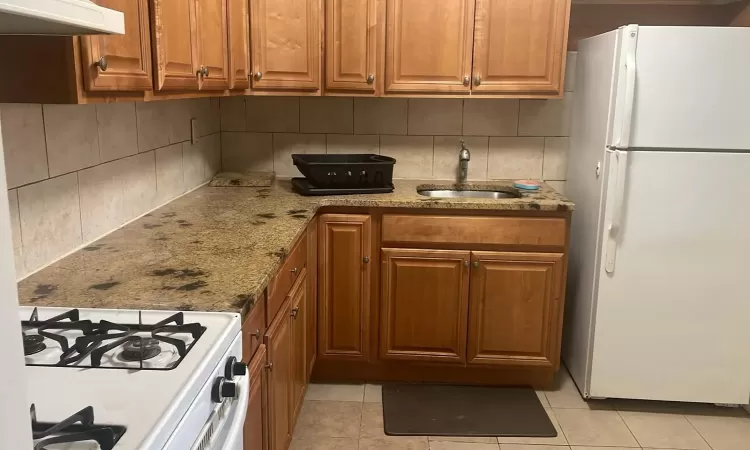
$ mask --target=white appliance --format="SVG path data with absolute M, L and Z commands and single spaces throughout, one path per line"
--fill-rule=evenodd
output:
M 750 397 L 750 294 L 747 285 L 750 243 L 750 59 L 750 28 L 630 26 L 580 41 L 566 193 L 577 204 L 572 223 L 563 358 L 584 398 L 624 398 L 735 404 L 747 404 Z
M 34 442 L 38 445 L 47 440 L 46 449 L 185 450 L 242 450 L 244 421 L 247 408 L 249 383 L 246 366 L 241 362 L 240 318 L 238 314 L 185 312 L 20 307 L 17 316 L 21 321 L 28 388 L 28 400 L 35 410 Z M 42 433 L 78 412 L 84 427 L 66 427 L 48 434 Z
M 108 34 L 124 34 L 124 16 L 121 12 L 99 6 L 88 0 L 0 0 L 0 34 L 30 34 L 53 35 Z

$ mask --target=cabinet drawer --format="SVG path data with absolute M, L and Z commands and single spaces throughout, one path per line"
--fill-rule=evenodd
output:
M 256 302 L 256 304 L 245 320 L 242 326 L 242 361 L 248 363 L 262 342 L 263 337 L 266 331 L 266 296 L 262 295 Z
M 300 275 L 306 266 L 307 258 L 307 240 L 306 235 L 303 235 L 292 250 L 289 256 L 282 265 L 280 271 L 276 276 L 269 284 L 268 288 L 267 323 L 271 323 L 281 306 L 295 281 Z
M 496 217 L 462 216 L 410 215 L 384 214 L 382 222 L 382 243 L 417 243 L 462 244 L 526 245 L 547 246 L 564 246 L 566 238 L 566 223 L 564 218 L 544 217 Z

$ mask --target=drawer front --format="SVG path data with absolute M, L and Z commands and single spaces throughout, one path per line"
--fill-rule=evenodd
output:
M 268 285 L 268 294 L 267 323 L 271 323 L 276 314 L 281 307 L 292 286 L 303 270 L 306 266 L 307 260 L 307 236 L 303 235 L 291 252 L 289 256 L 282 265 L 280 271 L 273 280 Z
M 261 344 L 266 331 L 266 296 L 262 295 L 256 302 L 255 306 L 245 320 L 242 326 L 242 361 L 248 363 L 256 351 Z
M 564 246 L 566 239 L 566 222 L 564 218 L 546 217 L 496 217 L 462 216 L 412 215 L 384 214 L 382 222 L 382 243 L 413 243 L 511 245 L 554 246 Z

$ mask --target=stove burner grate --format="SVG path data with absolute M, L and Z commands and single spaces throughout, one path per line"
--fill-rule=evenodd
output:
M 23 336 L 23 340 L 24 354 L 26 356 L 32 355 L 38 353 L 42 351 L 46 348 L 46 344 L 44 342 L 44 337 L 39 335 L 28 335 L 22 332 Z
M 123 350 L 120 356 L 125 360 L 130 361 L 144 361 L 155 357 L 161 353 L 161 348 L 159 344 L 159 341 L 153 338 L 139 338 L 128 342 L 123 345 Z
M 36 416 L 36 409 L 33 403 L 30 408 L 32 431 L 34 442 L 33 450 L 43 450 L 54 444 L 95 441 L 101 450 L 111 450 L 126 431 L 126 427 L 110 425 L 99 425 L 94 423 L 94 409 L 89 405 L 61 422 L 55 423 L 38 422 Z

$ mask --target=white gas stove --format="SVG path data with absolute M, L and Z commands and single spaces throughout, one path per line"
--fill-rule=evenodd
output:
M 240 318 L 239 314 L 162 311 L 46 308 L 21 307 L 19 314 L 22 324 L 25 360 L 35 448 L 53 450 L 93 449 L 140 450 L 176 450 L 241 449 L 243 424 L 247 407 L 248 387 L 247 370 L 241 359 Z

